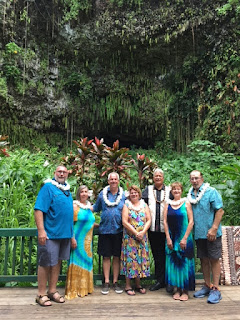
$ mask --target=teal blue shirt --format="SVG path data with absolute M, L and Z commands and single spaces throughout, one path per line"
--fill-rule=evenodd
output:
M 216 211 L 223 207 L 222 197 L 216 189 L 212 187 L 208 187 L 200 201 L 196 204 L 192 204 L 193 215 L 194 219 L 194 235 L 195 239 L 207 239 L 208 230 L 212 227 L 215 216 Z M 217 233 L 217 238 L 222 235 L 221 227 L 220 223 Z M 194 200 L 196 197 L 192 188 L 191 196 Z M 204 184 L 203 184 L 198 191 L 197 196 L 201 191 Z
M 51 183 L 45 183 L 39 192 L 35 205 L 34 209 L 39 210 L 43 212 L 44 224 L 44 228 L 46 232 L 49 239 L 61 239 L 72 238 L 73 234 L 73 200 L 70 191 L 62 191 Z

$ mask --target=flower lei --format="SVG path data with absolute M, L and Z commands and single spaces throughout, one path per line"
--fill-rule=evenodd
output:
M 182 198 L 178 200 L 172 200 L 168 199 L 166 202 L 172 206 L 173 204 L 173 206 L 177 206 L 181 204 L 187 200 L 187 198 L 185 197 L 183 198 Z
M 138 212 L 143 208 L 144 208 L 145 202 L 142 198 L 140 201 L 140 205 L 139 203 L 138 207 L 135 207 L 130 200 L 126 200 L 125 204 L 128 206 L 129 210 L 132 210 Z
M 166 187 L 164 190 L 164 195 L 163 200 L 159 201 L 158 199 L 157 201 L 156 195 L 157 191 L 153 189 L 153 195 L 156 202 L 160 204 L 164 202 L 166 198 Z
M 188 201 L 192 204 L 196 204 L 200 201 L 207 189 L 210 185 L 209 183 L 205 183 L 202 189 L 203 190 L 200 190 L 198 195 L 197 195 L 196 199 L 193 199 L 191 195 L 191 193 L 193 189 L 193 187 L 190 188 L 187 196 Z
M 61 184 L 56 181 L 57 180 L 48 179 L 44 181 L 44 185 L 46 183 L 50 183 L 57 187 L 59 189 L 63 191 L 67 191 L 70 190 L 70 186 L 66 181 L 65 184 Z
M 116 199 L 115 202 L 110 202 L 107 197 L 107 193 L 109 188 L 109 186 L 108 186 L 103 189 L 103 199 L 107 206 L 111 207 L 116 206 L 119 204 L 121 199 L 122 199 L 123 194 L 123 190 L 120 186 L 119 189 L 119 194 Z
M 81 208 L 84 209 L 90 209 L 91 208 L 91 204 L 88 200 L 86 203 L 87 204 L 84 204 L 77 200 L 75 200 L 72 202 Z

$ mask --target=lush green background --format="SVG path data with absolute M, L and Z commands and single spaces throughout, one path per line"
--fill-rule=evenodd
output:
M 46 141 L 64 148 L 70 145 L 74 137 L 104 137 L 107 144 L 119 139 L 122 146 L 138 145 L 145 148 L 152 147 L 157 143 L 166 152 L 170 149 L 181 152 L 187 150 L 187 146 L 194 138 L 205 139 L 218 144 L 226 151 L 239 153 L 240 136 L 239 131 L 240 60 L 239 56 L 240 38 L 240 0 L 208 0 L 200 1 L 176 0 L 172 1 L 140 0 L 70 0 L 30 1 L 19 0 L 1 2 L 0 32 L 2 36 L 0 42 L 0 133 L 9 135 L 11 143 L 21 143 L 27 146 L 39 144 L 39 140 Z
M 225 214 L 223 220 L 224 225 L 240 225 L 240 220 L 239 209 L 240 203 L 238 195 L 240 184 L 240 164 L 239 159 L 230 153 L 224 153 L 220 147 L 208 141 L 201 140 L 192 142 L 188 147 L 188 152 L 185 154 L 169 153 L 167 157 L 163 157 L 161 148 L 157 148 L 149 150 L 137 149 L 132 149 L 127 152 L 133 159 L 137 160 L 137 153 L 141 154 L 145 153 L 151 160 L 164 170 L 166 184 L 176 181 L 181 181 L 184 186 L 185 195 L 190 187 L 189 176 L 190 171 L 197 168 L 203 172 L 205 181 L 216 187 L 221 193 L 223 197 Z M 0 202 L 1 227 L 35 227 L 33 209 L 37 194 L 43 181 L 47 178 L 51 178 L 56 165 L 62 162 L 66 163 L 66 155 L 59 153 L 56 148 L 50 147 L 33 152 L 26 149 L 12 147 L 8 152 L 11 157 L 0 157 L 0 186 L 1 184 Z M 93 165 L 81 176 L 70 175 L 69 180 L 74 198 L 77 186 L 81 183 L 86 183 L 90 188 L 96 181 L 96 167 Z M 121 184 L 126 189 L 128 184 L 140 184 L 136 166 L 133 164 L 123 170 L 128 172 L 129 178 L 121 178 Z M 77 146 L 71 154 L 78 153 Z M 144 175 L 148 176 L 145 171 Z M 106 183 L 104 179 L 102 183 Z
M 130 146 L 129 155 L 136 161 L 127 167 L 120 183 L 126 188 L 128 183 L 146 183 L 152 177 L 145 171 L 141 173 L 148 179 L 140 180 L 137 154 L 144 154 L 164 170 L 167 184 L 177 180 L 183 182 L 185 195 L 189 187 L 189 172 L 193 169 L 202 170 L 206 181 L 217 188 L 223 196 L 225 213 L 223 219 L 224 225 L 239 225 L 240 162 L 238 157 L 240 144 L 240 60 L 239 56 L 240 38 L 240 0 L 173 1 L 139 0 L 60 0 L 40 1 L 13 0 L 0 2 L 0 31 L 2 36 L 0 40 L 0 134 L 7 134 L 11 143 L 8 157 L 0 157 L 0 205 L 1 227 L 34 227 L 33 209 L 36 196 L 44 179 L 52 177 L 55 166 L 70 157 L 69 149 L 73 150 L 74 156 L 79 154 L 72 141 L 81 137 L 103 137 L 109 146 L 118 138 L 121 146 Z M 99 178 L 98 170 L 102 164 L 84 169 L 76 178 L 73 174 L 69 179 L 74 194 L 78 184 L 83 182 L 96 191 L 107 181 Z M 124 155 L 121 151 L 115 162 L 124 163 Z M 113 160 L 116 154 L 112 151 Z

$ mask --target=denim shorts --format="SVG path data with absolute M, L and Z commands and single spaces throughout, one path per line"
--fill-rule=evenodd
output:
M 58 264 L 59 260 L 68 260 L 70 257 L 70 248 L 71 240 L 69 239 L 59 239 L 53 240 L 47 239 L 45 245 L 38 245 L 38 265 L 41 266 L 45 267 L 50 266 L 54 266 Z
M 214 241 L 210 241 L 206 239 L 200 239 L 196 240 L 197 250 L 197 257 L 200 258 L 204 258 L 217 259 L 221 258 L 222 252 L 222 244 L 221 237 L 219 237 Z
M 122 240 L 123 232 L 116 234 L 101 234 L 99 235 L 98 246 L 98 254 L 104 257 L 112 257 L 110 256 L 120 257 L 121 253 Z

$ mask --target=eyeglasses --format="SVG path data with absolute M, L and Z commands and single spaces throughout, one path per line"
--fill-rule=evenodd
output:
M 57 173 L 66 175 L 67 174 L 69 173 L 67 171 L 63 171 L 59 170 L 61 171 L 56 171 Z
M 198 180 L 202 178 L 200 177 L 194 177 L 190 178 L 190 181 Z

